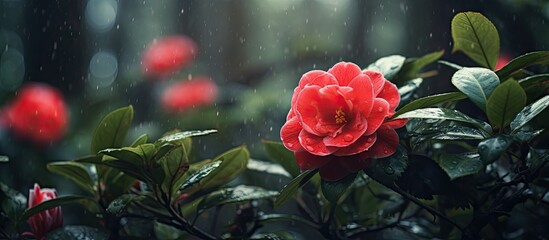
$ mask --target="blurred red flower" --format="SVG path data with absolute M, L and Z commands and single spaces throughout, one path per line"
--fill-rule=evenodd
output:
M 58 90 L 48 85 L 39 83 L 32 83 L 23 86 L 19 91 L 15 100 L 7 106 L 3 114 L 5 118 L 3 122 L 8 125 L 14 134 L 18 137 L 22 139 L 28 140 L 38 145 L 44 145 L 61 139 L 67 130 L 68 120 L 68 111 L 62 95 Z
M 156 39 L 145 49 L 142 59 L 142 70 L 145 75 L 155 77 L 163 77 L 179 70 L 192 62 L 197 52 L 197 46 L 193 40 L 185 36 L 173 35 L 175 36 L 168 36 Z
M 294 152 L 298 164 L 302 170 L 313 169 L 319 169 L 322 178 L 329 181 L 335 181 L 367 167 L 370 158 L 380 158 L 392 155 L 396 150 L 398 143 L 398 136 L 394 129 L 401 127 L 405 124 L 405 120 L 392 121 L 386 122 L 387 118 L 393 115 L 400 101 L 400 97 L 396 86 L 384 78 L 381 73 L 370 71 L 362 71 L 356 64 L 341 62 L 327 71 L 314 70 L 304 74 L 294 92 L 291 102 L 291 108 L 287 117 L 287 121 L 281 130 L 281 139 L 286 148 Z
M 30 216 L 27 221 L 31 227 L 32 233 L 27 233 L 37 238 L 35 239 L 41 240 L 46 239 L 46 234 L 51 231 L 56 229 L 62 227 L 63 223 L 63 217 L 61 207 L 57 206 Z M 33 189 L 29 190 L 28 208 L 31 208 L 45 201 L 57 198 L 58 197 L 55 189 L 51 189 L 47 188 L 40 189 L 40 185 L 35 184 Z
M 208 77 L 200 76 L 190 80 L 181 81 L 167 87 L 163 92 L 161 98 L 161 104 L 164 109 L 169 112 L 180 112 L 195 107 L 213 104 L 217 97 L 218 91 L 217 84 Z
M 499 70 L 500 69 L 510 62 L 513 58 L 510 56 L 504 53 L 500 53 L 498 60 L 495 67 L 495 70 Z

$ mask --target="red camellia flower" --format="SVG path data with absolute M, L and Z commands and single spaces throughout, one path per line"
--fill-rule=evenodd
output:
M 512 59 L 513 58 L 505 53 L 501 53 L 498 58 L 498 60 L 495 67 L 495 70 L 499 70 L 500 69 L 509 63 Z
M 396 150 L 398 143 L 398 136 L 394 129 L 401 127 L 405 124 L 406 120 L 385 121 L 393 115 L 400 101 L 400 97 L 396 86 L 384 78 L 381 73 L 373 71 L 362 71 L 356 64 L 340 62 L 327 71 L 314 70 L 304 74 L 294 92 L 291 102 L 291 108 L 287 117 L 287 121 L 281 130 L 281 138 L 285 147 L 294 152 L 298 164 L 302 170 L 319 169 L 321 177 L 325 180 L 332 181 L 340 180 L 349 174 L 356 172 L 368 166 L 369 159 L 386 157 L 392 155 Z
M 190 64 L 196 55 L 197 47 L 193 40 L 185 36 L 169 36 L 157 39 L 156 39 L 145 49 L 142 61 L 142 69 L 145 75 L 156 77 L 162 77 L 174 72 Z
M 190 80 L 181 81 L 167 87 L 162 94 L 161 101 L 163 108 L 169 112 L 180 112 L 195 107 L 212 104 L 217 97 L 218 89 L 216 83 L 207 77 L 195 77 L 194 79 Z
M 47 144 L 62 138 L 66 131 L 68 120 L 68 111 L 62 95 L 57 89 L 44 84 L 34 83 L 23 86 L 20 90 L 16 99 L 6 108 L 4 124 L 8 125 L 17 137 L 28 140 L 36 144 L 41 145 Z
M 58 206 L 38 213 L 29 217 L 27 220 L 32 230 L 32 233 L 27 233 L 33 236 L 37 239 L 40 240 L 46 239 L 46 234 L 51 231 L 58 228 L 62 227 L 63 221 L 62 211 L 60 206 Z M 57 194 L 55 189 L 50 189 L 46 188 L 40 189 L 40 185 L 35 184 L 33 189 L 29 190 L 28 208 L 31 208 L 43 202 L 48 200 L 57 198 Z

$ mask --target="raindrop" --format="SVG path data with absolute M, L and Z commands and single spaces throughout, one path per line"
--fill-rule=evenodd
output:
M 307 151 L 312 152 L 314 151 L 314 148 L 311 146 L 306 146 Z
M 386 166 L 384 170 L 386 174 L 391 175 L 392 175 L 396 172 L 395 171 L 391 166 Z
M 353 140 L 353 136 L 351 134 L 347 134 L 343 137 L 345 141 L 349 142 Z

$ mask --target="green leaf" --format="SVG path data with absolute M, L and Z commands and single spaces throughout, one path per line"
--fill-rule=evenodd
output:
M 298 176 L 300 173 L 300 169 L 296 162 L 294 154 L 290 151 L 284 147 L 284 146 L 281 142 L 277 142 L 264 140 L 262 142 L 265 148 L 270 159 L 274 162 L 279 164 L 294 177 Z
M 105 240 L 109 239 L 109 233 L 103 230 L 98 229 L 87 226 L 80 226 L 68 225 L 70 226 L 65 226 L 61 228 L 54 230 L 47 234 L 47 240 L 65 240 L 69 239 L 74 240 L 88 240 L 92 239 L 97 240 Z
M 0 183 L 0 214 L 5 213 L 7 218 L 14 220 L 24 212 L 27 205 L 27 199 L 24 195 L 2 183 Z M 0 223 L 0 227 L 2 226 Z
M 432 139 L 441 140 L 461 140 L 476 139 L 481 140 L 485 138 L 486 136 L 484 133 L 476 129 L 462 126 L 452 126 L 454 127 L 446 128 L 440 128 L 441 132 L 439 134 L 432 136 Z
M 291 233 L 283 231 L 279 231 L 275 233 L 256 233 L 252 235 L 249 239 L 254 240 L 284 240 L 295 239 L 295 238 Z
M 408 155 L 407 166 L 405 170 L 398 179 L 396 183 L 401 189 L 411 194 L 412 195 L 422 199 L 433 199 L 433 195 L 437 195 L 449 193 L 448 190 L 452 188 L 449 176 L 443 171 L 439 165 L 430 158 L 425 156 L 412 154 Z
M 273 163 L 269 162 L 251 159 L 248 161 L 247 168 L 249 170 L 263 172 L 267 174 L 274 175 L 278 175 L 286 177 L 291 178 L 293 177 L 282 167 L 278 164 Z
M 274 206 L 277 207 L 283 204 L 284 203 L 292 196 L 303 186 L 315 175 L 318 173 L 318 170 L 307 170 L 298 175 L 297 177 L 293 179 L 286 185 L 284 187 L 279 194 L 275 201 Z
M 117 149 L 108 148 L 103 150 L 98 153 L 103 154 L 137 165 L 143 165 L 149 162 L 152 158 L 156 151 L 156 145 L 148 143 L 150 144 L 142 144 L 135 147 L 125 147 Z
M 344 194 L 354 181 L 357 175 L 356 173 L 349 175 L 342 179 L 337 181 L 329 181 L 321 180 L 321 186 L 322 192 L 325 198 L 329 201 L 334 204 L 337 204 L 342 195 Z
M 456 110 L 440 108 L 425 108 L 423 109 L 419 109 L 404 113 L 398 116 L 397 119 L 413 118 L 428 119 L 436 119 L 456 121 L 467 123 L 480 129 L 483 129 L 487 132 L 491 132 L 490 126 L 486 123 L 472 118 Z
M 264 189 L 259 187 L 253 186 L 240 185 L 233 188 L 227 188 L 218 190 L 208 194 L 198 205 L 198 211 L 202 212 L 205 210 L 216 206 L 245 201 L 255 200 L 260 199 L 273 198 L 278 195 L 278 191 L 272 191 Z
M 125 212 L 130 203 L 137 201 L 139 201 L 145 199 L 146 197 L 142 195 L 128 194 L 124 194 L 112 201 L 111 202 L 108 206 L 106 210 L 108 212 L 112 214 L 114 214 L 118 216 Z
M 397 117 L 399 115 L 413 110 L 432 106 L 443 103 L 455 101 L 460 100 L 466 98 L 464 94 L 460 92 L 449 92 L 451 93 L 446 93 L 433 95 L 417 99 L 407 104 L 396 112 L 393 117 Z
M 372 163 L 368 168 L 364 169 L 364 172 L 370 177 L 376 181 L 386 186 L 392 186 L 398 177 L 403 173 L 407 166 L 408 157 L 408 153 L 404 147 L 399 146 L 394 154 L 386 158 L 376 159 L 371 159 Z
M 389 56 L 378 59 L 377 61 L 369 65 L 365 70 L 371 70 L 381 72 L 386 79 L 390 80 L 397 75 L 397 74 L 401 69 L 403 65 L 406 58 L 402 56 L 398 55 L 391 55 L 393 56 Z
M 495 72 L 501 80 L 505 80 L 511 76 L 517 71 L 521 69 L 532 65 L 541 64 L 549 64 L 549 51 L 540 51 L 536 52 L 531 52 L 520 56 L 512 60 L 506 65 L 502 68 Z
M 90 203 L 96 204 L 95 199 L 86 196 L 66 195 L 68 196 L 63 196 L 45 201 L 31 208 L 26 210 L 21 217 L 20 220 L 21 221 L 28 219 L 31 216 L 37 213 L 53 208 L 63 205 L 73 203 L 79 203 L 83 205 Z
M 9 160 L 8 156 L 0 155 L 0 163 L 5 162 L 9 162 Z
M 398 78 L 409 79 L 417 78 L 419 71 L 427 65 L 436 61 L 441 57 L 443 56 L 445 51 L 444 50 L 440 50 L 440 51 L 433 52 L 416 59 L 406 59 L 406 61 L 399 72 L 398 74 Z
M 526 160 L 526 164 L 529 168 L 533 168 L 535 169 L 543 165 L 545 161 L 546 162 L 549 161 L 549 150 L 545 149 L 538 149 L 530 148 L 530 150 Z
M 176 192 L 184 181 L 183 176 L 188 171 L 189 167 L 189 162 L 187 148 L 186 150 L 185 145 L 181 144 L 181 145 L 175 147 L 161 158 L 160 158 L 158 162 L 163 170 L 166 177 L 165 178 L 162 184 L 164 190 L 172 195 Z
M 512 136 L 516 141 L 523 142 L 528 142 L 530 141 L 541 134 L 544 130 L 545 129 L 541 129 L 539 130 L 534 130 L 526 131 L 520 130 L 515 132 Z
M 172 226 L 165 224 L 160 223 L 155 221 L 154 226 L 154 231 L 156 239 L 169 240 L 178 240 L 189 239 L 188 233 L 187 233 Z
M 524 107 L 526 104 L 526 94 L 519 84 L 515 80 L 510 80 L 503 83 L 497 87 L 492 93 L 488 99 L 486 106 L 487 106 L 486 112 L 489 120 L 495 128 L 503 128 L 509 125 L 509 124 Z
M 182 185 L 180 189 L 182 192 L 186 191 L 192 187 L 200 185 L 200 182 L 208 176 L 216 169 L 221 165 L 221 161 L 214 161 L 203 166 L 195 172 L 190 175 Z
M 451 32 L 454 45 L 452 52 L 462 51 L 473 60 L 483 66 L 494 70 L 498 59 L 500 44 L 499 36 L 497 30 L 493 24 L 485 17 L 482 14 L 474 12 L 465 12 L 456 14 L 451 23 Z
M 498 135 L 484 140 L 479 143 L 477 150 L 480 156 L 480 157 L 484 164 L 488 164 L 493 162 L 499 158 L 507 149 L 512 143 L 512 139 L 507 136 L 502 135 Z
M 526 102 L 532 102 L 545 95 L 549 92 L 549 74 L 538 74 L 540 75 L 535 75 L 524 78 L 520 80 L 519 79 L 519 83 L 526 93 L 528 101 Z
M 68 161 L 63 162 L 55 162 L 47 164 L 47 169 L 51 172 L 61 175 L 69 179 L 79 186 L 84 190 L 94 195 L 96 194 L 95 183 L 92 179 L 85 167 L 81 164 L 76 162 Z
M 452 77 L 451 81 L 453 85 L 466 95 L 467 95 L 470 100 L 481 109 L 486 113 L 486 103 L 488 98 L 494 89 L 499 85 L 500 81 L 496 74 L 492 71 L 488 69 L 482 68 L 463 68 L 455 73 Z
M 399 89 L 398 87 L 398 92 L 401 98 L 399 106 L 400 107 L 410 102 L 414 99 L 414 95 L 420 86 L 422 84 L 423 80 L 422 78 L 417 78 L 408 81 L 403 84 Z
M 112 148 L 118 148 L 122 146 L 124 139 L 131 124 L 134 113 L 133 108 L 130 104 L 129 106 L 117 109 L 108 114 L 101 120 L 99 124 L 95 130 L 91 143 L 91 149 L 93 155 L 103 149 Z
M 190 137 L 207 135 L 210 134 L 215 133 L 218 131 L 214 129 L 209 129 L 211 130 L 204 130 L 200 131 L 196 130 L 192 131 L 179 132 L 165 136 L 157 140 L 157 142 L 162 143 L 173 143 L 177 144 L 181 142 L 180 141 Z
M 451 68 L 455 70 L 460 70 L 464 68 L 464 67 L 454 63 L 442 60 L 438 60 L 440 61 L 437 61 L 437 63 L 444 65 Z
M 146 144 L 148 140 L 148 136 L 147 134 L 143 134 L 140 136 L 135 140 L 134 141 L 130 146 L 133 147 L 137 147 L 139 145 Z
M 515 118 L 511 123 L 510 125 L 513 132 L 514 132 L 522 127 L 526 124 L 545 109 L 549 104 L 549 95 L 546 95 L 546 96 L 527 106 L 519 113 L 517 114 Z
M 216 187 L 221 185 L 227 183 L 236 177 L 241 173 L 246 170 L 246 167 L 250 158 L 249 151 L 244 146 L 240 147 L 234 148 L 226 152 L 221 154 L 211 161 L 222 161 L 219 167 L 213 170 L 213 172 L 200 182 L 203 184 L 200 189 L 206 189 Z
M 484 165 L 478 153 L 463 153 L 461 154 L 441 154 L 439 164 L 442 169 L 444 169 L 449 176 L 453 180 L 465 176 L 475 174 L 479 172 L 484 169 Z

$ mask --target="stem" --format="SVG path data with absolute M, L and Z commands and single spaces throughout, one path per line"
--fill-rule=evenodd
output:
M 213 217 L 212 223 L 210 228 L 210 232 L 214 233 L 216 228 L 216 226 L 222 205 L 218 205 L 220 206 L 216 206 L 214 214 L 214 219 Z
M 176 222 L 179 222 L 182 226 L 184 230 L 203 239 L 217 239 L 213 235 L 209 234 L 189 223 L 186 219 L 179 215 L 175 209 L 168 203 L 164 205 L 166 206 L 165 207 Z

